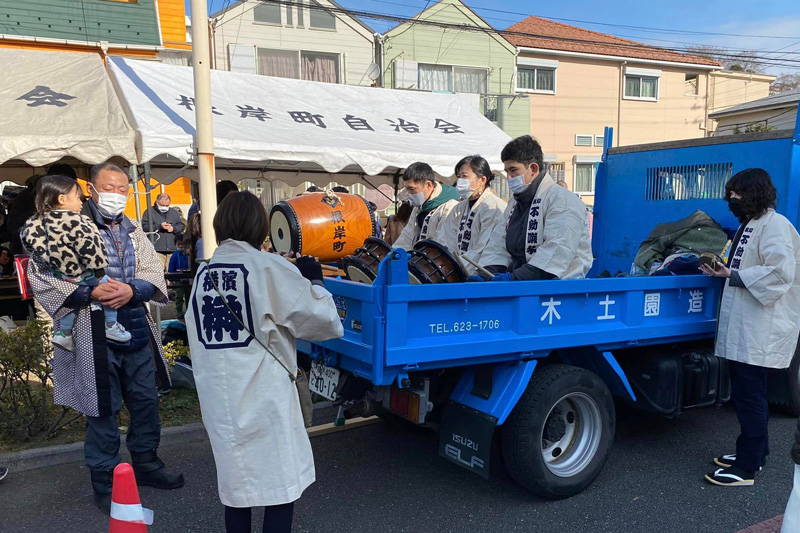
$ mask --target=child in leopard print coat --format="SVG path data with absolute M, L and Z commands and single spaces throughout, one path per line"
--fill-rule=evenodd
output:
M 42 178 L 39 183 L 36 196 L 36 214 L 27 221 L 21 233 L 23 243 L 28 250 L 49 265 L 55 275 L 63 280 L 82 285 L 95 286 L 108 281 L 105 271 L 108 261 L 104 245 L 98 230 L 91 220 L 80 214 L 82 206 L 80 189 L 76 181 L 68 177 L 55 175 Z M 78 309 L 62 317 L 53 338 L 54 344 L 68 351 L 74 351 L 72 331 Z M 123 344 L 131 340 L 131 335 L 117 321 L 117 311 L 104 306 L 106 338 Z

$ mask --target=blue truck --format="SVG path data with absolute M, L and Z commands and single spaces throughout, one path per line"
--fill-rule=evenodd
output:
M 346 407 L 348 416 L 400 417 L 416 424 L 432 426 L 440 431 L 440 454 L 448 460 L 488 478 L 491 458 L 501 457 L 514 480 L 537 495 L 549 498 L 568 498 L 588 486 L 601 470 L 611 448 L 615 430 L 615 399 L 660 415 L 674 416 L 691 407 L 718 405 L 730 397 L 726 363 L 713 355 L 722 282 L 702 275 L 659 277 L 613 277 L 619 271 L 628 272 L 640 244 L 657 224 L 681 219 L 701 209 L 726 229 L 739 227 L 724 201 L 725 182 L 737 171 L 758 166 L 770 172 L 779 194 L 778 210 L 797 226 L 800 215 L 800 121 L 795 129 L 612 148 L 612 130 L 606 129 L 604 153 L 597 172 L 593 238 L 594 265 L 587 279 L 473 284 L 467 283 L 409 285 L 406 252 L 396 249 L 380 265 L 372 286 L 334 279 L 326 280 L 344 325 L 344 338 L 318 343 L 299 341 L 298 350 L 312 359 L 312 389 Z M 796 412 L 800 409 L 799 352 L 788 369 L 770 375 L 770 400 Z

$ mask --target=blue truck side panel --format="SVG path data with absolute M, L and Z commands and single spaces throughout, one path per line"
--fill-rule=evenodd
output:
M 389 385 L 400 375 L 415 371 L 471 366 L 481 364 L 514 362 L 545 357 L 554 350 L 586 346 L 605 351 L 640 345 L 696 340 L 713 336 L 716 326 L 717 304 L 722 286 L 721 281 L 701 276 L 621 278 L 465 284 L 408 285 L 406 253 L 395 253 L 381 264 L 381 274 L 372 286 L 337 280 L 326 280 L 326 286 L 333 293 L 343 321 L 345 333 L 343 338 L 314 344 L 299 342 L 298 349 L 379 385 Z

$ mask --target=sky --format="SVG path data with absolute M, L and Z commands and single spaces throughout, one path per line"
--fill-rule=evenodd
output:
M 671 0 L 667 2 L 648 0 L 629 1 L 625 0 L 562 0 L 558 2 L 533 2 L 529 0 L 466 0 L 466 4 L 497 29 L 503 29 L 531 15 L 557 19 L 571 19 L 562 22 L 651 44 L 674 48 L 682 48 L 692 45 L 708 45 L 748 50 L 781 51 L 777 57 L 797 62 L 797 67 L 772 67 L 767 70 L 773 74 L 800 70 L 800 3 L 795 0 Z M 355 10 L 412 17 L 436 0 L 337 0 L 340 5 Z M 393 26 L 392 22 L 372 20 L 364 21 L 376 31 L 383 32 Z M 208 0 L 210 11 L 220 10 L 226 0 Z M 732 35 L 713 35 L 709 34 L 736 34 Z M 618 26 L 637 26 L 628 28 Z

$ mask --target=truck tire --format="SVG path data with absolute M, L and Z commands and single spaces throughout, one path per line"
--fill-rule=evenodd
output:
M 613 399 L 604 382 L 594 373 L 584 369 L 560 364 L 537 368 L 522 396 L 502 428 L 503 457 L 510 475 L 518 483 L 535 494 L 550 499 L 567 498 L 580 492 L 594 480 L 601 470 L 609 453 L 615 432 L 615 409 Z
M 800 416 L 800 343 L 797 348 L 790 364 L 789 368 L 780 370 L 770 369 L 768 376 L 768 399 L 771 406 L 782 412 L 791 416 Z

